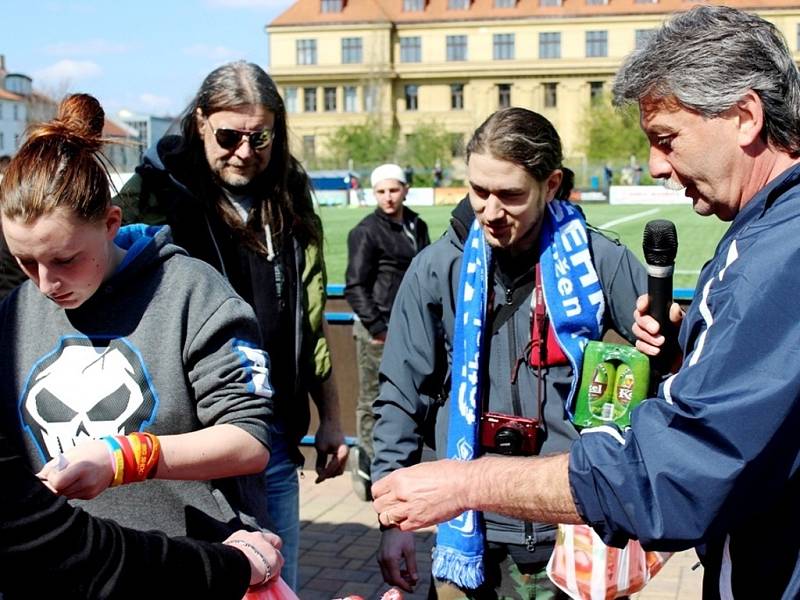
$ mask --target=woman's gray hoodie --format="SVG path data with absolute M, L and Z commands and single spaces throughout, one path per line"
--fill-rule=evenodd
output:
M 115 241 L 129 252 L 117 270 L 80 308 L 64 310 L 47 298 L 28 280 L 0 304 L 0 356 L 0 398 L 4 404 L 4 417 L 21 423 L 20 439 L 34 470 L 84 439 L 144 430 L 159 435 L 186 433 L 225 422 L 240 427 L 269 448 L 267 421 L 272 413 L 268 358 L 260 349 L 258 327 L 252 310 L 214 269 L 170 243 L 169 228 L 133 226 L 123 228 Z M 158 529 L 170 534 L 217 540 L 245 524 L 264 523 L 264 498 L 249 491 L 262 489 L 256 482 L 260 475 L 202 482 L 154 480 L 107 489 L 94 500 L 79 503 L 93 515 L 111 518 L 123 525 L 143 530 Z

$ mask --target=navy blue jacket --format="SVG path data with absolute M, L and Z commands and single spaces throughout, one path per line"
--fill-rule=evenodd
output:
M 682 369 L 662 385 L 658 397 L 644 402 L 632 414 L 632 427 L 622 434 L 614 431 L 586 431 L 571 448 L 570 481 L 580 514 L 607 543 L 620 545 L 630 538 L 639 538 L 646 549 L 682 550 L 696 545 L 705 569 L 704 598 L 799 598 L 800 590 L 800 308 L 800 166 L 795 166 L 777 177 L 746 204 L 720 242 L 712 260 L 701 271 L 694 300 L 683 321 L 679 339 L 685 355 Z

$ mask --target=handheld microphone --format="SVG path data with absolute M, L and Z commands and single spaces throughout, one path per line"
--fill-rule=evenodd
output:
M 668 220 L 660 219 L 648 222 L 645 227 L 643 237 L 643 249 L 648 277 L 649 315 L 656 319 L 660 326 L 660 332 L 665 338 L 665 343 L 656 362 L 662 372 L 671 358 L 671 351 L 675 346 L 672 323 L 669 319 L 669 310 L 673 300 L 673 273 L 678 244 L 677 235 L 674 223 Z

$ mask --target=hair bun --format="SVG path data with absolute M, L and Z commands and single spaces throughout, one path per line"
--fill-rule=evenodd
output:
M 56 122 L 71 134 L 83 138 L 95 138 L 99 139 L 102 135 L 105 119 L 105 113 L 98 100 L 89 94 L 80 93 L 68 96 L 60 103 Z

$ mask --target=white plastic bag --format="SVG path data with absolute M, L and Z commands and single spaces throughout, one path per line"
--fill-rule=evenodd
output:
M 575 600 L 612 600 L 621 596 L 626 596 L 639 591 L 657 574 L 669 558 L 672 553 L 644 551 L 638 541 L 632 540 L 622 549 L 606 546 L 595 532 L 587 525 L 562 525 L 559 529 L 554 550 L 547 566 L 547 574 L 557 586 Z

